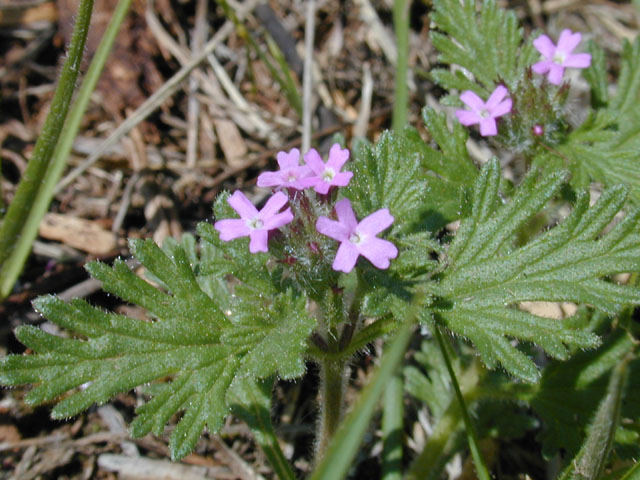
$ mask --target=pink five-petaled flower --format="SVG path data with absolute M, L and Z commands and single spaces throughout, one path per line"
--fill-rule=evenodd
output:
M 531 69 L 536 73 L 541 74 L 548 74 L 548 78 L 549 82 L 556 85 L 561 85 L 565 68 L 585 68 L 589 66 L 591 62 L 591 55 L 586 53 L 576 54 L 572 54 L 573 51 L 581 41 L 581 33 L 572 33 L 570 29 L 565 29 L 561 33 L 556 47 L 548 36 L 542 35 L 535 39 L 533 43 L 534 47 L 540 52 L 544 59 L 534 64 Z
M 264 172 L 258 176 L 257 183 L 258 187 L 277 187 L 292 188 L 297 190 L 301 190 L 305 188 L 299 180 L 312 174 L 311 170 L 308 166 L 299 164 L 300 152 L 296 147 L 287 153 L 282 151 L 277 154 L 277 160 L 280 170 L 273 172 Z
M 332 266 L 334 270 L 349 273 L 355 265 L 359 255 L 365 256 L 376 268 L 385 269 L 389 267 L 390 260 L 397 257 L 398 251 L 395 245 L 389 241 L 375 237 L 376 235 L 390 226 L 394 220 L 388 209 L 381 209 L 366 217 L 358 223 L 349 200 L 345 198 L 336 203 L 335 208 L 338 218 L 338 222 L 322 216 L 316 221 L 316 230 L 322 234 L 341 242 Z
M 245 236 L 250 236 L 250 253 L 268 252 L 268 232 L 278 228 L 292 221 L 293 215 L 289 207 L 284 212 L 280 212 L 281 208 L 287 203 L 288 198 L 283 192 L 277 192 L 271 197 L 259 212 L 241 191 L 236 191 L 228 200 L 229 205 L 240 215 L 241 219 L 224 219 L 216 222 L 213 227 L 220 232 L 220 240 L 228 241 Z
M 340 149 L 340 145 L 336 143 L 331 147 L 326 165 L 322 160 L 318 152 L 314 149 L 309 150 L 304 157 L 305 162 L 313 172 L 312 176 L 302 179 L 301 182 L 305 187 L 314 187 L 315 191 L 320 194 L 327 194 L 331 186 L 347 186 L 353 174 L 352 172 L 339 172 L 349 158 L 349 149 Z
M 470 90 L 465 91 L 460 95 L 460 99 L 472 110 L 457 110 L 455 113 L 461 124 L 468 126 L 475 124 L 480 124 L 480 132 L 482 136 L 493 136 L 497 134 L 497 129 L 496 118 L 504 115 L 510 112 L 512 107 L 512 100 L 509 98 L 505 99 L 508 91 L 505 86 L 499 85 L 491 94 L 486 103 L 476 94 Z

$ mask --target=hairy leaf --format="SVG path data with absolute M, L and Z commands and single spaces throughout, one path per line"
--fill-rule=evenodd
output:
M 522 47 L 523 33 L 518 24 L 515 13 L 498 8 L 495 0 L 483 1 L 478 11 L 475 0 L 434 0 L 434 10 L 432 14 L 432 21 L 436 27 L 431 35 L 434 46 L 440 53 L 437 59 L 442 63 L 462 67 L 472 78 L 459 71 L 451 71 L 439 68 L 432 70 L 431 74 L 435 81 L 447 89 L 472 90 L 486 98 L 500 82 L 504 82 L 510 90 L 514 89 L 525 68 L 535 60 L 537 54 L 529 43 Z
M 527 244 L 515 249 L 513 240 L 519 229 L 557 193 L 565 178 L 562 174 L 552 174 L 539 179 L 536 172 L 531 173 L 516 190 L 510 202 L 502 204 L 498 192 L 500 175 L 498 163 L 494 159 L 484 167 L 476 186 L 471 217 L 462 221 L 456 236 L 449 249 L 446 268 L 433 292 L 438 297 L 432 308 L 436 318 L 456 334 L 472 340 L 488 367 L 492 368 L 500 364 L 511 374 L 531 383 L 539 378 L 539 372 L 532 360 L 514 345 L 511 339 L 536 343 L 554 358 L 566 359 L 575 348 L 593 348 L 600 342 L 594 334 L 558 321 L 537 316 L 519 309 L 518 304 L 524 301 L 569 301 L 588 304 L 601 311 L 615 313 L 624 305 L 640 303 L 640 291 L 636 288 L 616 284 L 603 278 L 616 273 L 640 270 L 640 236 L 638 232 L 638 211 L 629 214 L 608 233 L 602 234 L 625 202 L 626 192 L 621 186 L 605 192 L 594 206 L 590 208 L 587 194 L 579 195 L 571 215 L 558 225 L 541 234 Z
M 550 169 L 568 167 L 572 174 L 572 183 L 579 188 L 586 188 L 591 181 L 599 182 L 608 187 L 624 183 L 631 187 L 631 198 L 635 204 L 640 203 L 640 117 L 637 107 L 640 96 L 640 37 L 632 44 L 625 42 L 621 62 L 621 70 L 615 94 L 610 96 L 607 89 L 604 53 L 593 45 L 590 49 L 593 56 L 593 65 L 586 71 L 586 76 L 590 83 L 592 94 L 592 105 L 599 108 L 591 112 L 583 124 L 569 135 L 566 140 L 536 160 Z
M 269 274 L 255 275 L 255 285 L 237 284 L 232 292 L 228 284 L 209 283 L 208 291 L 216 293 L 216 297 L 209 296 L 201 287 L 212 275 L 199 280 L 194 273 L 195 267 L 205 270 L 218 258 L 233 266 L 238 277 L 252 279 L 247 266 L 254 259 L 242 259 L 239 251 L 228 249 L 221 253 L 203 244 L 198 258 L 193 237 L 184 237 L 182 244 L 171 240 L 162 250 L 151 241 L 131 241 L 132 252 L 163 288 L 157 288 L 131 272 L 124 262 L 116 261 L 112 267 L 99 263 L 88 264 L 89 273 L 102 281 L 105 290 L 144 307 L 149 313 L 148 322 L 99 310 L 81 299 L 66 303 L 52 296 L 42 297 L 35 301 L 36 308 L 51 321 L 75 334 L 77 338 L 63 338 L 29 326 L 17 329 L 17 338 L 37 355 L 10 355 L 0 363 L 0 382 L 9 385 L 37 383 L 26 399 L 33 404 L 52 401 L 69 392 L 52 411 L 55 418 L 65 418 L 76 414 L 96 403 L 103 403 L 116 394 L 151 382 L 168 381 L 154 388 L 151 400 L 137 409 L 138 415 L 132 426 L 133 435 L 140 436 L 152 431 L 159 435 L 168 420 L 179 410 L 185 411 L 169 440 L 172 457 L 178 459 L 189 453 L 205 427 L 210 431 L 217 431 L 231 407 L 226 394 L 236 378 L 265 378 L 278 374 L 286 378 L 293 378 L 303 373 L 306 342 L 316 321 L 307 314 L 304 298 L 290 290 L 278 295 L 273 287 L 262 291 Z

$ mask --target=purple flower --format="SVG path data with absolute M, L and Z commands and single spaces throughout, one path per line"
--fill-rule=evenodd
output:
M 561 32 L 557 46 L 553 44 L 550 38 L 546 35 L 542 35 L 535 39 L 533 43 L 534 47 L 540 52 L 544 59 L 534 64 L 531 69 L 536 73 L 541 74 L 548 74 L 548 79 L 550 83 L 557 85 L 561 84 L 565 68 L 585 68 L 589 66 L 591 62 L 591 55 L 586 53 L 578 54 L 572 54 L 573 51 L 581 41 L 581 33 L 572 33 L 570 29 L 566 29 Z
M 241 219 L 226 219 L 218 221 L 214 224 L 214 228 L 220 232 L 220 240 L 228 241 L 245 236 L 250 236 L 250 253 L 268 252 L 268 232 L 278 228 L 292 221 L 293 215 L 289 207 L 283 212 L 279 212 L 288 201 L 288 197 L 283 192 L 276 192 L 259 212 L 241 191 L 236 191 L 228 200 L 229 205 L 240 215 Z
M 505 86 L 499 85 L 492 93 L 486 103 L 477 95 L 473 91 L 467 90 L 460 95 L 460 99 L 472 110 L 457 110 L 455 113 L 461 124 L 467 126 L 478 124 L 480 125 L 480 132 L 482 136 L 493 136 L 497 134 L 497 129 L 496 118 L 504 115 L 510 112 L 512 107 L 512 100 L 504 97 L 509 93 Z
M 331 147 L 328 160 L 325 164 L 317 151 L 313 149 L 306 153 L 304 157 L 305 162 L 313 172 L 312 176 L 302 179 L 301 182 L 305 187 L 314 187 L 315 191 L 320 194 L 327 194 L 331 186 L 347 186 L 353 174 L 352 172 L 340 172 L 340 170 L 349 158 L 349 149 L 340 149 L 340 145 L 336 143 Z
M 309 176 L 312 172 L 308 166 L 299 164 L 300 151 L 296 148 L 287 153 L 282 151 L 277 154 L 277 160 L 280 170 L 273 172 L 265 172 L 259 175 L 257 182 L 258 187 L 277 187 L 292 188 L 297 190 L 301 190 L 305 188 L 300 182 L 301 179 Z
M 332 266 L 334 270 L 349 273 L 355 265 L 359 255 L 365 256 L 376 268 L 385 269 L 389 267 L 390 259 L 397 258 L 398 250 L 393 243 L 375 236 L 390 226 L 394 220 L 388 209 L 381 209 L 368 216 L 358 223 L 349 200 L 345 198 L 336 203 L 335 208 L 338 218 L 338 222 L 322 216 L 316 221 L 316 229 L 322 234 L 341 242 Z

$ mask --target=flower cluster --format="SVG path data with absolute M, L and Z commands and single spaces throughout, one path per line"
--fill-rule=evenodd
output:
M 300 151 L 296 149 L 277 153 L 278 171 L 261 173 L 256 183 L 261 187 L 268 187 L 277 189 L 259 212 L 241 191 L 236 191 L 228 198 L 228 203 L 239 215 L 240 219 L 224 219 L 216 222 L 213 227 L 219 231 L 221 240 L 228 241 L 245 236 L 250 236 L 250 253 L 267 252 L 269 232 L 280 228 L 294 220 L 294 216 L 290 208 L 283 209 L 290 199 L 284 192 L 301 191 L 311 188 L 318 194 L 327 196 L 331 188 L 347 186 L 353 176 L 352 172 L 341 170 L 349 158 L 349 150 L 341 148 L 339 144 L 333 144 L 325 164 L 317 151 L 312 149 L 304 155 L 304 164 L 300 165 Z M 344 198 L 335 204 L 337 221 L 321 215 L 314 221 L 317 232 L 340 242 L 332 267 L 336 271 L 349 272 L 353 269 L 360 255 L 366 258 L 376 267 L 382 269 L 388 268 L 392 259 L 397 257 L 398 251 L 394 244 L 376 236 L 391 225 L 394 220 L 388 209 L 378 210 L 358 222 L 349 199 Z
M 547 35 L 541 35 L 532 42 L 534 46 L 542 56 L 541 60 L 532 65 L 531 70 L 538 74 L 547 74 L 548 81 L 555 85 L 561 85 L 565 68 L 587 68 L 591 62 L 591 55 L 586 53 L 576 54 L 572 53 L 581 41 L 581 34 L 565 29 L 561 33 L 556 46 Z M 498 85 L 485 103 L 477 94 L 470 90 L 465 91 L 460 95 L 460 99 L 469 109 L 455 111 L 456 115 L 461 124 L 467 126 L 479 124 L 481 136 L 493 136 L 498 134 L 496 119 L 511 112 L 512 102 L 511 98 L 506 98 L 509 92 L 503 85 Z

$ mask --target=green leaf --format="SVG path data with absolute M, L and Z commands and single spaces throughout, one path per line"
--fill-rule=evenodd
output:
M 415 129 L 407 128 L 402 132 L 385 132 L 374 146 L 362 145 L 354 151 L 354 161 L 352 165 L 354 176 L 344 193 L 352 202 L 360 218 L 382 208 L 388 208 L 397 220 L 394 224 L 392 234 L 399 238 L 410 233 L 422 232 L 426 229 L 436 231 L 462 215 L 469 191 L 477 175 L 477 170 L 470 159 L 465 146 L 468 135 L 460 125 L 455 124 L 452 133 L 447 126 L 445 117 L 430 110 L 424 110 L 424 120 L 439 148 L 434 148 L 425 143 Z
M 529 42 L 523 47 L 523 30 L 518 24 L 515 12 L 498 8 L 495 0 L 481 1 L 481 8 L 477 9 L 475 0 L 433 0 L 434 8 L 431 19 L 436 28 L 432 30 L 431 36 L 434 46 L 439 52 L 438 61 L 445 64 L 462 66 L 474 79 L 469 78 L 459 71 L 454 73 L 440 68 L 433 69 L 431 74 L 435 81 L 447 89 L 473 90 L 486 98 L 500 82 L 504 82 L 510 90 L 514 90 L 517 83 L 527 66 L 533 63 L 537 54 Z
M 609 380 L 606 394 L 600 403 L 594 419 L 590 425 L 587 437 L 581 449 L 576 458 L 572 460 L 571 464 L 559 479 L 593 480 L 600 478 L 604 470 L 614 441 L 614 437 L 620 422 L 620 413 L 629 370 L 628 368 L 631 355 L 627 355 L 613 370 Z
M 233 414 L 247 423 L 255 437 L 257 443 L 269 460 L 278 478 L 284 480 L 292 480 L 296 478 L 279 445 L 271 420 L 271 393 L 274 382 L 272 378 L 262 381 L 258 381 L 248 378 L 244 378 L 235 382 L 233 387 L 229 392 L 229 398 Z
M 620 272 L 637 271 L 640 267 L 640 237 L 638 233 L 638 211 L 629 214 L 606 234 L 601 233 L 613 220 L 626 200 L 626 190 L 620 186 L 604 192 L 598 202 L 590 208 L 587 194 L 579 194 L 572 213 L 565 220 L 519 248 L 514 248 L 514 240 L 519 230 L 557 193 L 565 178 L 563 174 L 556 173 L 539 178 L 536 172 L 531 173 L 516 190 L 508 203 L 503 205 L 497 192 L 501 174 L 496 160 L 485 165 L 476 186 L 471 217 L 463 220 L 449 249 L 445 270 L 440 276 L 440 282 L 431 289 L 436 298 L 431 308 L 436 318 L 454 333 L 473 341 L 487 367 L 495 368 L 499 363 L 507 372 L 528 382 L 535 382 L 540 375 L 533 361 L 512 343 L 512 339 L 535 343 L 554 358 L 566 359 L 574 349 L 596 347 L 600 341 L 593 333 L 520 310 L 518 304 L 524 301 L 548 301 L 586 303 L 601 311 L 615 313 L 624 305 L 640 304 L 640 291 L 636 288 L 616 284 L 601 278 Z
M 585 436 L 585 427 L 596 411 L 600 402 L 606 395 L 609 374 L 616 366 L 620 365 L 634 348 L 634 341 L 625 331 L 617 331 L 610 335 L 601 347 L 594 351 L 580 352 L 567 362 L 552 362 L 546 367 L 536 395 L 530 400 L 530 404 L 543 421 L 544 428 L 541 434 L 544 455 L 548 458 L 563 449 L 569 458 L 573 457 L 579 450 Z M 640 416 L 637 402 L 626 402 L 623 411 L 623 417 L 637 421 Z M 640 366 L 636 360 L 631 369 L 631 378 L 627 385 L 637 385 L 640 373 Z M 637 432 L 635 438 L 619 443 L 617 448 L 626 443 L 637 446 L 638 439 Z M 624 433 L 621 425 L 617 433 Z
M 150 240 L 130 241 L 132 252 L 162 288 L 157 288 L 131 272 L 124 262 L 116 261 L 112 267 L 96 262 L 86 266 L 90 273 L 102 281 L 105 290 L 146 309 L 150 315 L 148 321 L 134 319 L 100 310 L 81 300 L 66 303 L 52 296 L 41 297 L 34 303 L 36 308 L 51 321 L 75 334 L 77 338 L 62 338 L 28 326 L 17 329 L 17 338 L 37 355 L 8 355 L 0 365 L 0 383 L 11 385 L 30 383 L 37 384 L 26 398 L 31 404 L 60 400 L 53 412 L 54 418 L 66 418 L 81 412 L 95 403 L 103 403 L 116 394 L 147 383 L 156 382 L 150 401 L 139 407 L 132 428 L 132 435 L 140 436 L 152 431 L 159 435 L 169 419 L 179 411 L 185 411 L 170 438 L 170 448 L 173 459 L 181 458 L 190 452 L 205 427 L 215 433 L 231 409 L 227 394 L 233 382 L 241 378 L 266 378 L 278 374 L 286 379 L 303 375 L 307 339 L 315 325 L 315 320 L 307 313 L 304 298 L 291 290 L 277 295 L 273 286 L 263 291 L 265 277 L 246 275 L 248 261 L 236 261 L 243 271 L 234 271 L 239 277 L 255 280 L 255 284 L 229 284 L 211 283 L 197 277 L 193 268 L 204 270 L 203 265 L 222 255 L 205 243 L 197 257 L 194 238 L 186 236 L 181 243 L 169 241 L 163 251 Z M 207 283 L 217 296 L 213 299 L 199 286 Z M 233 251 L 237 260 L 241 253 Z
M 637 106 L 640 96 L 640 37 L 632 44 L 625 42 L 622 53 L 620 74 L 615 95 L 609 96 L 604 52 L 593 45 L 589 45 L 593 56 L 592 66 L 584 73 L 590 84 L 592 93 L 592 105 L 599 108 L 591 112 L 583 124 L 568 135 L 564 141 L 545 154 L 536 159 L 536 163 L 543 165 L 548 169 L 569 168 L 572 174 L 572 184 L 578 188 L 587 188 L 591 181 L 599 182 L 608 187 L 624 183 L 631 187 L 631 198 L 635 204 L 640 204 L 640 164 L 637 159 L 640 149 L 640 115 Z

